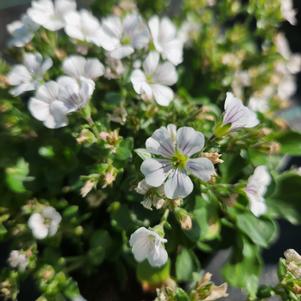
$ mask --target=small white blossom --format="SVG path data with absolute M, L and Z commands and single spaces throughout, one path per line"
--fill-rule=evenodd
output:
M 91 80 L 82 77 L 79 81 L 73 78 L 66 76 L 61 76 L 57 81 L 60 87 L 59 94 L 59 99 L 63 102 L 67 109 L 68 114 L 69 113 L 77 111 L 82 108 L 87 104 L 93 93 L 95 88 L 95 83 Z
M 11 267 L 19 269 L 20 271 L 24 271 L 28 265 L 29 262 L 27 257 L 22 251 L 18 250 L 12 250 L 9 255 L 8 262 Z
M 33 213 L 30 217 L 28 221 L 28 225 L 32 232 L 33 236 L 37 239 L 44 239 L 48 237 L 54 236 L 57 232 L 60 223 L 62 219 L 60 214 L 52 207 L 49 206 L 42 209 L 42 211 L 38 213 Z
M 44 75 L 47 71 L 47 70 L 51 68 L 53 63 L 50 58 L 43 59 L 40 53 L 25 53 L 23 57 L 23 64 L 15 65 L 9 73 L 7 77 L 10 85 L 15 86 L 15 88 L 11 89 L 10 92 L 12 95 L 17 96 L 25 92 L 34 90 L 40 85 Z
M 65 25 L 65 18 L 66 14 L 72 11 L 75 11 L 76 7 L 76 2 L 73 0 L 55 0 L 53 3 L 52 0 L 38 0 L 36 1 L 32 1 L 32 5 L 27 12 L 30 18 L 36 23 L 42 26 L 51 31 L 56 31 L 62 29 Z
M 196 39 L 199 33 L 201 28 L 201 24 L 195 20 L 190 15 L 186 21 L 184 21 L 179 30 L 178 36 L 183 45 L 187 46 L 187 47 L 191 46 L 193 40 Z
M 92 43 L 103 48 L 108 51 L 112 51 L 116 46 L 118 44 L 118 40 L 113 37 L 106 34 L 100 24 L 99 20 L 95 17 L 88 11 L 83 8 L 80 12 L 75 11 L 68 13 L 65 17 L 66 24 L 65 28 L 65 32 L 72 38 L 79 41 Z
M 241 128 L 249 128 L 254 127 L 259 124 L 259 120 L 257 118 L 256 113 L 255 113 L 245 106 L 243 105 L 242 101 L 235 97 L 232 93 L 228 92 L 227 93 L 227 94 L 224 107 L 225 111 L 223 121 L 224 124 L 231 124 L 231 130 L 233 130 Z
M 121 59 L 132 54 L 135 49 L 140 49 L 145 47 L 149 43 L 150 37 L 148 29 L 146 25 L 138 14 L 131 14 L 126 16 L 123 20 L 117 16 L 110 16 L 106 18 L 102 21 L 102 26 L 107 35 L 113 38 L 118 41 L 113 50 L 109 53 L 111 57 L 117 59 Z
M 189 195 L 193 189 L 193 184 L 189 176 L 191 174 L 203 181 L 209 181 L 215 173 L 214 167 L 211 161 L 206 158 L 189 158 L 193 155 L 199 152 L 203 149 L 205 141 L 204 136 L 201 132 L 196 131 L 190 127 L 182 127 L 177 130 L 175 125 L 170 124 L 166 127 L 162 127 L 155 131 L 151 137 L 146 140 L 146 150 L 150 153 L 159 157 L 149 158 L 143 161 L 140 170 L 144 174 L 146 183 L 151 186 L 158 187 L 164 183 L 164 190 L 166 197 L 172 199 L 179 198 L 183 198 Z
M 24 46 L 31 41 L 33 37 L 35 32 L 39 29 L 39 25 L 34 22 L 29 16 L 25 14 L 21 18 L 21 20 L 18 20 L 11 23 L 7 25 L 7 29 L 11 36 L 10 40 L 9 41 L 9 46 L 22 47 Z
M 154 231 L 146 229 L 145 227 L 141 227 L 132 234 L 129 242 L 133 253 L 135 258 L 139 263 L 147 259 L 150 265 L 154 267 L 159 267 L 165 264 L 168 258 L 168 255 L 165 249 L 164 244 L 168 241 L 166 239 L 162 238 L 159 234 Z
M 163 185 L 158 188 L 155 188 L 147 184 L 145 180 L 141 180 L 138 184 L 136 188 L 136 192 L 142 195 L 144 195 L 144 199 L 141 203 L 146 209 L 151 210 L 154 206 L 157 210 L 163 207 L 165 203 L 164 196 L 164 189 Z
M 251 110 L 255 112 L 259 112 L 264 113 L 268 111 L 270 107 L 269 102 L 270 98 L 272 97 L 274 93 L 274 89 L 273 86 L 267 86 L 262 92 L 258 93 L 256 93 L 252 96 L 250 98 L 248 106 Z
M 281 0 L 281 12 L 285 20 L 286 19 L 291 25 L 295 25 L 297 24 L 297 20 L 296 15 L 297 13 L 295 9 L 294 8 L 293 1 L 291 0 Z
M 164 17 L 160 20 L 158 16 L 153 16 L 148 23 L 153 41 L 155 49 L 161 54 L 163 58 L 169 60 L 172 64 L 177 65 L 181 63 L 183 59 L 183 44 L 181 40 L 177 36 L 177 32 L 176 28 L 169 18 Z
M 66 126 L 68 123 L 67 114 L 77 111 L 86 105 L 93 93 L 95 85 L 93 81 L 85 78 L 81 78 L 78 80 L 66 76 L 62 76 L 56 82 L 50 81 L 45 84 L 38 89 L 36 95 L 30 99 L 28 106 L 31 113 L 35 118 L 43 122 L 45 126 L 52 129 Z
M 249 177 L 247 185 L 245 189 L 245 191 L 249 200 L 250 204 L 250 209 L 253 214 L 258 217 L 266 212 L 267 208 L 265 203 L 264 196 L 270 183 L 271 183 L 271 177 L 266 167 L 267 166 L 258 166 L 254 171 L 253 175 Z
M 94 58 L 89 58 L 87 59 L 81 56 L 75 55 L 74 55 L 65 59 L 63 63 L 63 69 L 64 73 L 76 79 L 80 79 L 82 77 L 89 79 L 94 80 L 104 74 L 104 67 L 103 65 L 98 59 Z
M 286 74 L 279 83 L 277 89 L 277 95 L 282 99 L 287 100 L 291 98 L 296 93 L 297 89 L 297 87 L 296 78 L 290 74 Z
M 137 93 L 142 95 L 144 99 L 150 100 L 154 99 L 159 105 L 166 106 L 171 102 L 174 96 L 172 89 L 168 87 L 176 83 L 177 79 L 177 75 L 175 67 L 171 63 L 167 62 L 160 64 L 159 63 L 160 58 L 158 52 L 151 52 L 146 58 L 143 64 L 143 71 L 139 69 L 134 70 L 131 76 L 131 81 L 134 89 Z

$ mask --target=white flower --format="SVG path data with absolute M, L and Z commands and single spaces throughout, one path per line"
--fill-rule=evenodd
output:
M 297 86 L 295 77 L 290 74 L 286 74 L 279 83 L 277 89 L 277 95 L 282 99 L 287 100 L 291 98 L 296 92 L 297 90 Z
M 168 258 L 168 255 L 165 249 L 164 245 L 167 241 L 154 231 L 146 229 L 145 227 L 141 227 L 132 234 L 129 242 L 133 253 L 135 258 L 139 263 L 147 259 L 150 265 L 154 267 L 159 267 L 165 264 Z
M 72 11 L 75 11 L 76 7 L 76 2 L 73 0 L 55 0 L 54 4 L 51 0 L 38 0 L 32 2 L 32 6 L 27 12 L 29 16 L 33 21 L 51 31 L 56 31 L 63 28 L 65 26 L 65 22 L 64 17 L 65 19 L 66 14 Z
M 291 25 L 295 25 L 297 24 L 297 20 L 296 15 L 297 13 L 295 9 L 294 8 L 293 1 L 291 0 L 281 0 L 281 12 L 283 16 Z
M 25 53 L 23 57 L 23 64 L 15 65 L 9 73 L 7 77 L 9 84 L 16 87 L 10 90 L 10 93 L 15 96 L 17 96 L 25 92 L 34 90 L 40 85 L 44 75 L 47 71 L 47 70 L 51 68 L 53 63 L 51 59 L 47 57 L 44 61 L 40 53 Z
M 157 188 L 155 188 L 147 184 L 145 180 L 141 180 L 138 184 L 136 188 L 136 192 L 142 195 L 144 195 L 144 199 L 141 203 L 146 209 L 151 210 L 153 206 L 157 209 L 159 209 L 163 207 L 165 203 L 164 196 L 164 187 L 163 185 Z
M 89 58 L 87 59 L 81 56 L 75 55 L 74 55 L 65 59 L 63 63 L 63 69 L 64 73 L 68 75 L 77 79 L 79 79 L 82 77 L 89 79 L 94 80 L 104 74 L 104 67 L 103 65 L 98 59 L 94 58 Z
M 11 38 L 9 41 L 9 46 L 22 47 L 31 41 L 33 37 L 35 32 L 39 29 L 39 25 L 34 22 L 33 21 L 29 16 L 25 14 L 21 18 L 21 20 L 18 20 L 11 23 L 7 25 L 7 29 L 10 34 L 11 34 Z
M 91 80 L 82 77 L 79 81 L 73 78 L 66 76 L 61 76 L 57 81 L 60 87 L 59 95 L 59 99 L 63 102 L 67 109 L 68 114 L 69 113 L 77 111 L 85 106 L 88 102 L 94 91 L 95 87 L 95 83 Z
M 59 93 L 60 89 L 59 84 L 53 81 L 50 81 L 43 85 L 39 87 L 35 96 L 30 99 L 28 106 L 31 113 L 36 119 L 43 122 L 45 126 L 52 129 L 55 128 L 59 128 L 67 125 L 68 121 L 66 116 L 68 109 L 64 103 L 60 99 Z
M 28 221 L 28 225 L 32 232 L 33 236 L 37 239 L 45 239 L 46 237 L 50 237 L 55 235 L 59 227 L 59 225 L 62 219 L 60 214 L 52 207 L 49 206 L 42 209 L 43 210 L 39 213 L 33 213 L 30 217 Z
M 257 118 L 256 113 L 255 113 L 245 106 L 243 105 L 242 101 L 235 97 L 232 93 L 228 92 L 227 93 L 227 94 L 224 107 L 225 111 L 223 120 L 223 124 L 231 124 L 231 130 L 233 130 L 241 128 L 249 128 L 254 127 L 259 124 L 259 120 Z
M 78 12 L 74 11 L 69 13 L 65 16 L 66 25 L 65 28 L 65 32 L 72 38 L 84 42 L 94 43 L 95 45 L 103 47 L 105 50 L 110 51 L 114 49 L 118 43 L 118 40 L 113 37 L 106 34 L 100 24 L 99 20 L 95 17 L 88 11 L 83 9 Z
M 250 202 L 250 209 L 253 214 L 258 217 L 266 212 L 267 208 L 265 203 L 264 196 L 270 183 L 271 183 L 271 177 L 266 167 L 266 166 L 261 165 L 263 166 L 258 166 L 254 171 L 253 175 L 249 177 L 247 185 L 245 189 L 245 191 Z
M 256 93 L 252 96 L 250 98 L 248 106 L 251 110 L 255 112 L 259 112 L 264 113 L 268 111 L 270 107 L 269 102 L 270 98 L 272 97 L 274 93 L 274 89 L 273 86 L 269 85 L 271 86 L 266 86 L 264 90 L 262 92 L 258 93 Z
M 176 83 L 177 79 L 177 75 L 175 67 L 171 63 L 167 62 L 159 65 L 159 54 L 156 52 L 151 52 L 146 58 L 143 64 L 143 71 L 139 69 L 133 71 L 131 75 L 131 81 L 134 89 L 137 93 L 142 95 L 146 99 L 153 99 L 159 104 L 163 106 L 167 106 L 172 100 L 174 96 L 172 89 L 168 87 Z
M 20 271 L 24 271 L 26 268 L 29 262 L 27 257 L 22 251 L 18 250 L 12 250 L 9 255 L 8 262 L 11 267 L 19 269 Z
M 56 82 L 50 81 L 38 89 L 36 95 L 30 99 L 28 106 L 31 113 L 35 118 L 43 122 L 45 126 L 52 129 L 66 126 L 68 123 L 67 114 L 77 111 L 86 105 L 93 93 L 95 85 L 94 81 L 84 78 L 77 80 L 73 78 L 65 76 L 61 76 Z
M 191 46 L 193 40 L 196 39 L 199 33 L 201 28 L 201 24 L 195 20 L 194 20 L 192 16 L 190 15 L 186 21 L 184 21 L 179 30 L 178 36 L 183 45 L 187 46 L 187 47 Z
M 77 296 L 73 298 L 72 297 L 72 301 L 88 301 L 80 295 Z
M 112 16 L 105 18 L 102 22 L 102 26 L 107 35 L 113 38 L 118 41 L 114 49 L 110 51 L 110 56 L 116 59 L 121 59 L 132 54 L 135 49 L 140 49 L 145 47 L 149 42 L 150 38 L 148 29 L 146 25 L 138 14 L 131 14 L 126 16 L 123 20 L 117 16 Z
M 182 127 L 177 130 L 175 125 L 170 124 L 166 127 L 162 127 L 155 131 L 151 137 L 146 140 L 146 150 L 150 153 L 159 157 L 149 158 L 143 161 L 140 170 L 144 174 L 146 183 L 151 186 L 158 187 L 164 183 L 164 191 L 166 196 L 171 199 L 179 198 L 183 198 L 189 195 L 193 189 L 193 184 L 189 176 L 189 173 L 207 183 L 215 173 L 214 165 L 208 158 L 189 158 L 193 155 L 199 152 L 203 149 L 205 141 L 204 136 L 201 132 L 196 131 L 190 127 Z
M 169 18 L 164 17 L 160 20 L 157 16 L 153 16 L 148 23 L 152 37 L 155 49 L 161 54 L 163 58 L 169 60 L 172 64 L 177 65 L 181 63 L 183 59 L 183 44 L 181 40 L 177 36 L 177 32 L 176 28 Z

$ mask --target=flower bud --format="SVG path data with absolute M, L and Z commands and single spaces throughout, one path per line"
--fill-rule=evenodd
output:
M 94 134 L 90 131 L 87 129 L 83 129 L 80 133 L 76 140 L 78 144 L 83 144 L 87 143 L 88 144 L 92 144 L 96 142 L 96 138 Z
M 192 227 L 192 220 L 190 215 L 186 210 L 181 208 L 177 208 L 175 211 L 175 214 L 176 218 L 180 225 L 183 230 L 190 230 Z
M 213 164 L 217 164 L 225 162 L 221 159 L 219 158 L 223 155 L 216 152 L 205 152 L 201 154 L 203 155 L 202 156 L 209 159 Z
M 82 197 L 86 197 L 91 190 L 96 186 L 96 182 L 95 179 L 90 179 L 86 181 L 84 185 L 81 189 L 80 193 Z

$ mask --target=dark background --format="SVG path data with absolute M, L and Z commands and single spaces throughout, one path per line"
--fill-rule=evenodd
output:
M 276 270 L 276 266 L 280 257 L 282 256 L 284 251 L 289 248 L 294 248 L 301 253 L 301 242 L 300 235 L 301 227 L 293 226 L 284 221 L 280 221 L 279 226 L 279 238 L 269 250 L 264 251 L 263 255 L 266 266 L 262 279 L 262 283 L 269 283 L 277 281 Z M 6 29 L 6 25 L 11 22 L 18 19 L 23 12 L 25 12 L 31 0 L 0 0 L 0 49 L 5 48 L 8 35 Z M 297 53 L 301 53 L 301 0 L 295 0 L 294 4 L 298 11 L 298 22 L 297 26 L 292 26 L 287 22 L 283 23 L 282 28 L 286 35 L 292 51 Z M 223 281 L 218 274 L 218 271 L 223 263 L 228 259 L 229 251 L 223 251 L 213 257 L 206 268 L 206 270 L 212 273 L 218 283 Z M 29 280 L 24 283 L 21 288 L 21 292 L 18 299 L 20 301 L 33 301 L 39 296 L 34 287 L 33 282 Z M 285 116 L 293 126 L 301 131 L 301 113 L 297 114 L 295 108 L 285 112 Z M 301 108 L 301 72 L 296 78 L 298 85 L 298 91 L 293 99 L 295 107 Z M 240 301 L 245 299 L 239 290 L 233 289 L 230 293 L 231 298 L 223 299 L 230 301 Z M 10 251 L 4 246 L 0 246 L 0 268 L 6 261 L 7 255 Z M 297 158 L 289 158 L 286 168 L 293 166 L 301 166 L 301 157 Z M 79 4 L 85 6 L 92 2 L 91 0 L 80 0 Z M 111 301 L 111 299 L 106 297 L 104 301 Z M 92 289 L 100 290 L 99 288 L 88 287 Z M 129 300 L 125 295 L 123 300 Z M 99 301 L 103 301 L 102 297 Z M 269 299 L 272 300 L 279 300 L 277 299 Z M 106 288 L 108 291 L 110 288 Z

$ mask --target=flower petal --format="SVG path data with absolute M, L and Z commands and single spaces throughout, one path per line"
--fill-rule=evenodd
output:
M 148 258 L 149 264 L 154 267 L 160 267 L 164 265 L 167 261 L 168 259 L 168 255 L 166 250 L 162 243 L 159 242 L 150 250 Z
M 156 70 L 158 66 L 160 57 L 158 52 L 153 51 L 149 53 L 143 63 L 143 68 L 146 74 L 149 75 L 153 74 Z
M 134 51 L 133 47 L 129 46 L 122 46 L 118 47 L 110 52 L 110 56 L 115 59 L 121 59 L 130 55 L 133 53 L 134 53 Z
M 204 146 L 205 140 L 204 135 L 200 132 L 195 131 L 193 128 L 189 127 L 182 127 L 178 129 L 177 134 L 177 148 L 181 150 L 182 152 L 188 156 L 190 156 L 202 150 Z
M 172 89 L 163 85 L 157 84 L 152 84 L 151 86 L 154 97 L 156 102 L 160 105 L 164 106 L 168 106 L 173 99 L 174 95 L 174 94 Z
M 31 98 L 28 104 L 29 111 L 30 111 L 33 116 L 34 117 L 38 120 L 42 121 L 46 120 L 49 114 L 50 114 L 49 109 L 49 103 L 46 102 L 33 97 L 34 98 Z
M 155 187 L 159 187 L 164 181 L 166 179 L 167 173 L 170 169 L 170 167 L 167 162 L 165 163 L 159 162 L 159 160 L 153 159 L 147 159 L 145 160 L 144 160 L 140 168 L 141 171 L 145 177 L 145 180 L 148 185 Z
M 164 188 L 165 194 L 168 198 L 172 199 L 179 198 L 184 198 L 186 197 L 192 192 L 193 188 L 193 184 L 191 180 L 184 170 L 182 171 L 178 169 L 172 171 L 168 177 L 166 183 L 165 181 Z
M 171 158 L 175 151 L 176 125 L 171 124 L 166 127 L 162 127 L 158 129 L 153 133 L 151 137 L 146 140 L 146 150 L 153 154 L 160 155 L 165 158 Z
M 192 174 L 203 181 L 208 182 L 211 178 L 215 173 L 214 165 L 213 164 L 209 159 L 205 158 L 198 158 L 194 159 L 189 159 L 187 163 L 187 170 Z
M 158 66 L 158 68 L 157 68 L 153 78 L 155 82 L 160 83 L 160 84 L 169 86 L 174 85 L 177 81 L 177 73 L 175 67 L 171 63 L 167 62 L 164 63 Z

